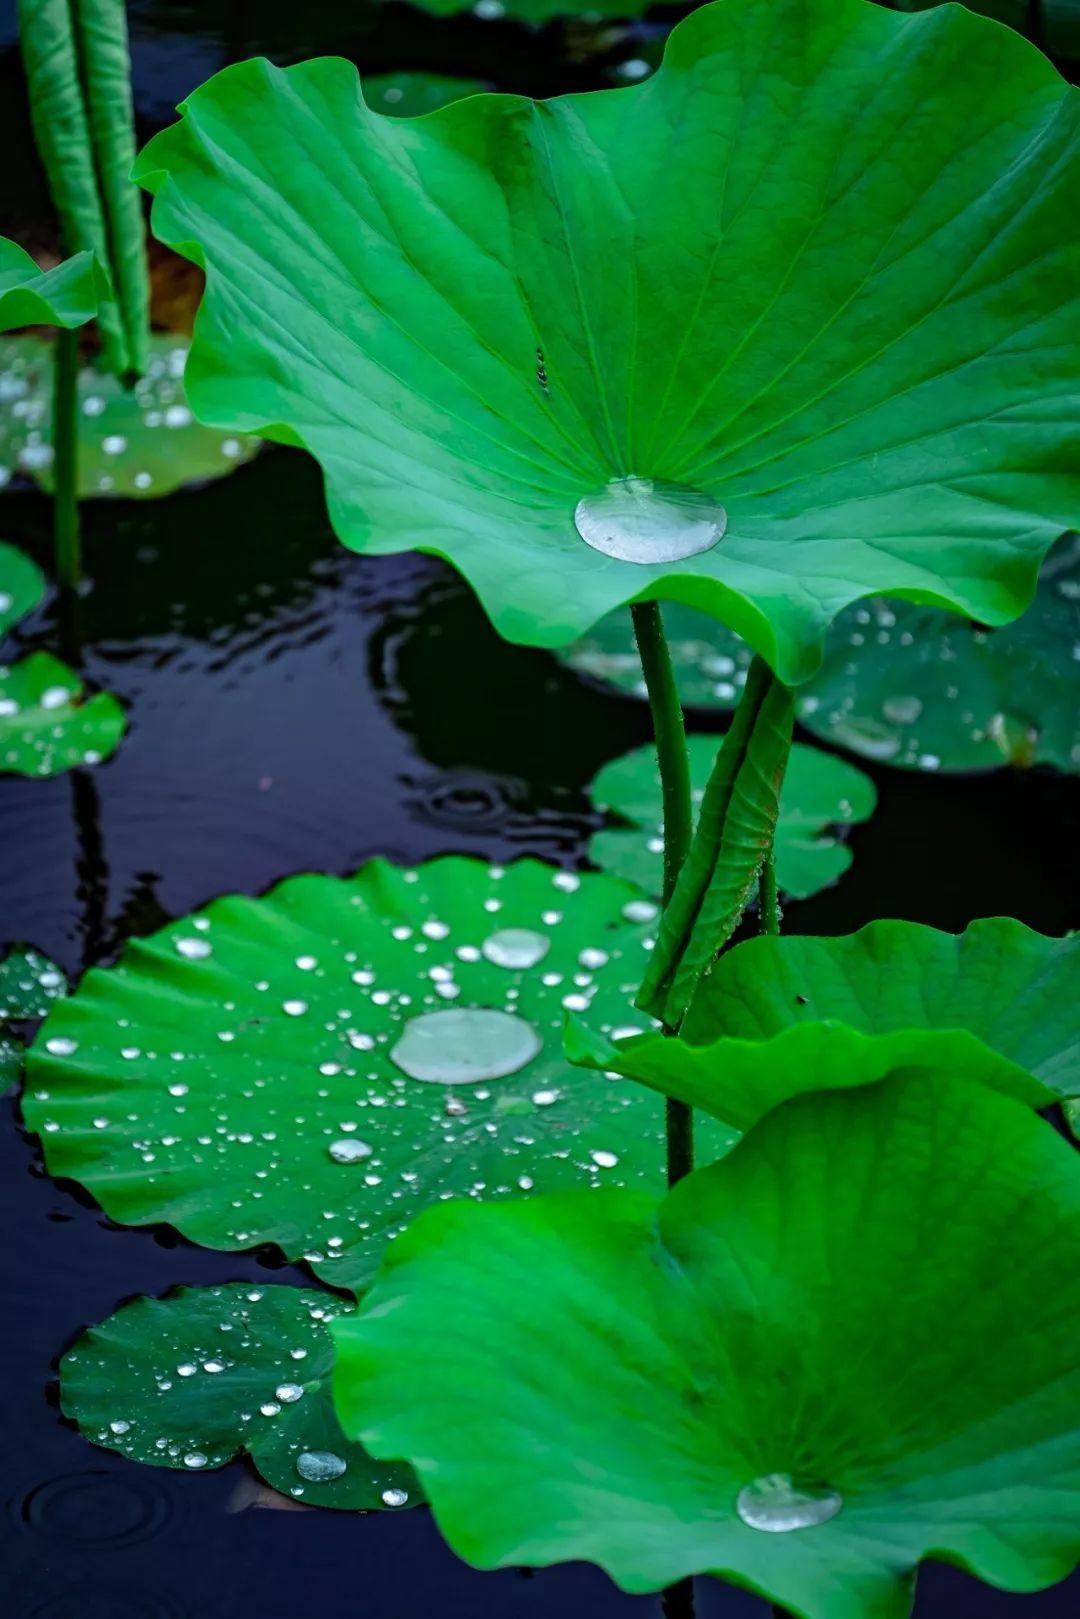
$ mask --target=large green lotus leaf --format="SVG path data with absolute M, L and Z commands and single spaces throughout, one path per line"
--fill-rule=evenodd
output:
M 47 777 L 82 765 L 97 764 L 110 755 L 118 745 L 126 727 L 125 711 L 115 697 L 103 691 L 86 697 L 80 676 L 49 653 L 35 652 L 15 664 L 0 667 L 0 773 Z
M 0 639 L 40 602 L 45 592 L 45 578 L 38 566 L 13 546 L 0 542 Z
M 1037 1108 L 1080 1093 L 1080 1041 L 1074 1016 L 1080 982 L 1080 935 L 1051 940 L 1010 919 L 985 919 L 957 937 L 910 922 L 878 921 L 845 938 L 761 937 L 745 941 L 723 956 L 699 990 L 678 1041 L 651 1035 L 618 1038 L 576 1019 L 568 1030 L 566 1048 L 571 1061 L 640 1081 L 744 1130 L 778 1104 L 804 1091 L 863 1086 L 899 1069 L 932 1069 L 975 1080 Z
M 796 744 L 792 749 L 782 788 L 774 842 L 779 888 L 794 898 L 806 898 L 837 880 L 851 863 L 851 852 L 835 835 L 835 827 L 864 821 L 872 814 L 877 795 L 871 781 L 858 769 L 817 749 Z M 594 801 L 610 810 L 630 825 L 603 829 L 593 835 L 588 851 L 591 859 L 604 869 L 659 894 L 662 876 L 662 800 L 655 750 L 645 746 L 605 765 L 591 784 Z M 693 735 L 687 741 L 695 803 L 699 804 L 715 758 L 719 738 Z
M 370 1277 L 385 1244 L 419 1208 L 448 1195 L 495 1197 L 611 1181 L 663 1185 L 663 1103 L 640 1086 L 575 1072 L 562 1054 L 566 1010 L 590 1011 L 604 1026 L 643 1027 L 632 1006 L 657 908 L 630 886 L 601 874 L 570 875 L 527 859 L 504 869 L 453 856 L 407 871 L 375 859 L 350 880 L 309 875 L 288 880 L 263 899 L 230 897 L 129 947 L 117 968 L 87 974 L 75 995 L 54 1010 L 29 1054 L 25 1120 L 43 1136 L 50 1171 L 82 1182 L 113 1217 L 126 1223 L 168 1221 L 197 1243 L 226 1250 L 271 1241 L 340 1286 L 359 1287 Z M 732 1137 L 715 1125 L 700 1146 L 716 1157 Z M 418 1068 L 446 1076 L 438 1081 L 414 1077 Z
M 60 1364 L 61 1407 L 89 1439 L 142 1463 L 194 1471 L 222 1466 L 243 1451 L 272 1488 L 309 1504 L 352 1510 L 412 1504 L 421 1498 L 414 1474 L 403 1464 L 376 1463 L 360 1446 L 345 1439 L 332 1406 L 330 1379 L 334 1352 L 327 1325 L 352 1307 L 332 1295 L 289 1287 L 243 1284 L 181 1289 L 162 1299 L 143 1297 L 126 1304 L 105 1323 L 87 1330 Z
M 108 284 L 94 255 L 88 251 L 77 254 L 44 272 L 23 249 L 6 238 L 0 237 L 0 332 L 27 325 L 44 324 L 72 329 L 83 325 L 97 313 L 100 299 L 108 296 Z
M 415 547 L 449 557 L 474 586 L 500 631 L 512 640 L 552 646 L 570 642 L 622 602 L 670 596 L 727 620 L 792 684 L 813 674 L 827 622 L 850 601 L 879 590 L 945 604 L 996 624 L 1016 616 L 1031 594 L 1040 557 L 1080 504 L 1072 433 L 1080 226 L 1071 203 L 1080 174 L 1080 97 L 1023 41 L 955 7 L 908 18 L 853 0 L 719 0 L 678 25 L 658 74 L 638 86 L 535 103 L 518 97 L 476 96 L 416 121 L 385 119 L 364 106 L 354 69 L 333 58 L 279 70 L 260 60 L 232 66 L 190 96 L 180 122 L 151 141 L 135 171 L 154 199 L 156 234 L 208 271 L 188 380 L 193 408 L 204 421 L 305 446 L 324 466 L 331 518 L 345 544 L 377 554 Z
M 877 598 L 848 610 L 832 628 L 823 668 L 797 706 L 801 723 L 826 740 L 872 759 L 921 770 L 981 770 L 1009 762 L 1023 766 L 1044 762 L 1073 773 L 1080 769 L 1080 538 L 1073 533 L 1062 540 L 1044 565 L 1033 604 L 1017 623 L 994 631 L 931 609 Z
M 768 1115 L 722 1162 L 686 1178 L 660 1205 L 636 1192 L 542 1198 L 507 1206 L 427 1210 L 392 1249 L 360 1315 L 336 1324 L 335 1397 L 344 1430 L 380 1454 L 412 1458 L 453 1550 L 482 1567 L 588 1559 L 630 1591 L 651 1591 L 692 1573 L 712 1573 L 759 1592 L 801 1619 L 904 1619 L 911 1606 L 913 1569 L 925 1555 L 943 1557 L 1008 1590 L 1035 1590 L 1067 1575 L 1080 1553 L 1079 1274 L 1080 1158 L 1038 1115 L 980 1087 L 939 1075 L 894 1077 L 875 1087 L 800 1098 Z
M 364 98 L 370 108 L 395 117 L 411 117 L 422 116 L 462 98 L 485 91 L 489 86 L 483 81 L 422 72 L 406 71 L 381 75 L 365 75 L 362 82 Z
M 96 496 L 150 498 L 166 495 L 187 484 L 203 482 L 221 476 L 252 457 L 260 445 L 252 437 L 213 430 L 194 420 L 185 398 L 184 379 L 188 341 L 168 333 L 151 336 L 146 374 L 130 389 L 97 363 L 79 372 L 79 494 L 83 498 Z M 52 405 L 53 371 L 51 349 L 37 339 L 24 337 L 0 341 L 0 486 L 17 470 L 35 478 L 45 489 L 52 490 Z

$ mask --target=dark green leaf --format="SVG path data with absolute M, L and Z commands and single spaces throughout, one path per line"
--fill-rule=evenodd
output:
M 92 1441 L 142 1463 L 190 1471 L 216 1468 L 246 1451 L 264 1479 L 278 1491 L 310 1504 L 351 1510 L 414 1504 L 420 1497 L 415 1477 L 405 1465 L 377 1463 L 358 1445 L 345 1439 L 334 1412 L 330 1387 L 333 1351 L 327 1325 L 351 1308 L 333 1295 L 290 1287 L 241 1284 L 181 1289 L 163 1299 L 143 1297 L 126 1304 L 105 1323 L 89 1329 L 63 1358 L 60 1368 L 62 1409 Z
M 126 727 L 125 712 L 116 698 L 102 691 L 86 697 L 81 678 L 65 664 L 46 652 L 34 652 L 14 665 L 0 666 L 0 773 L 47 777 L 82 765 L 97 764 L 110 755 L 118 745 Z
M 38 566 L 16 548 L 0 542 L 0 639 L 41 601 L 45 591 L 45 578 Z M 0 471 L 0 488 L 5 481 Z

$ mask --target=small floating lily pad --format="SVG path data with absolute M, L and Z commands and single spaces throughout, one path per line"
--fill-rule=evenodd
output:
M 97 496 L 151 498 L 224 475 L 255 454 L 260 442 L 249 435 L 217 431 L 196 421 L 186 401 L 183 381 L 188 349 L 187 339 L 156 333 L 151 336 L 147 374 L 130 390 L 110 373 L 96 366 L 83 368 L 79 375 L 79 491 L 82 498 Z M 47 490 L 52 490 L 52 358 L 50 346 L 33 337 L 0 340 L 0 485 L 18 472 L 32 477 Z
M 1076 1265 L 1080 1158 L 1041 1118 L 1010 1100 L 950 1076 L 899 1076 L 863 1090 L 804 1096 L 769 1114 L 724 1160 L 685 1179 L 661 1202 L 631 1191 L 539 1198 L 503 1207 L 451 1205 L 425 1211 L 393 1247 L 360 1313 L 336 1324 L 335 1399 L 344 1430 L 379 1454 L 413 1459 L 450 1547 L 479 1568 L 591 1560 L 629 1592 L 651 1592 L 698 1572 L 734 1581 L 804 1619 L 907 1619 L 919 1560 L 941 1557 L 1008 1591 L 1036 1591 L 1066 1576 L 1080 1557 L 1080 1268 Z
M 1050 764 L 1064 771 L 1080 772 L 1080 535 L 1070 534 L 1060 541 L 1044 565 L 1033 604 L 1017 622 L 995 631 L 929 608 L 876 598 L 847 610 L 832 628 L 822 669 L 797 703 L 799 722 L 825 740 L 874 760 L 912 769 L 953 771 Z
M 772 1108 L 803 1091 L 867 1085 L 895 1070 L 931 1069 L 974 1080 L 1038 1108 L 1080 1093 L 1080 1041 L 1074 1017 L 1080 978 L 1080 935 L 1047 939 L 1010 918 L 977 920 L 959 937 L 909 922 L 878 921 L 845 938 L 759 937 L 745 941 L 723 955 L 696 995 L 679 1040 L 650 1035 L 611 1041 L 575 1020 L 567 1034 L 567 1052 L 575 1062 L 617 1072 L 745 1129 Z
M 41 601 L 45 591 L 45 579 L 40 569 L 18 549 L 0 541 L 0 639 Z
M 730 709 L 737 705 L 753 656 L 749 645 L 717 619 L 680 603 L 664 602 L 662 609 L 663 625 L 682 703 L 688 707 Z M 556 652 L 560 661 L 590 679 L 645 699 L 647 694 L 630 614 L 624 608 L 599 620 L 587 636 Z
M 109 1320 L 88 1330 L 60 1362 L 61 1407 L 90 1440 L 140 1462 L 185 1471 L 212 1470 L 247 1452 L 263 1479 L 282 1494 L 313 1505 L 351 1509 L 405 1506 L 422 1499 L 415 1476 L 406 1465 L 377 1463 L 358 1445 L 345 1439 L 334 1412 L 330 1387 L 333 1348 L 327 1325 L 352 1307 L 332 1295 L 292 1287 L 242 1284 L 180 1289 L 161 1300 L 144 1296 L 122 1306 Z
M 851 850 L 835 835 L 838 828 L 866 820 L 872 814 L 876 799 L 873 783 L 856 767 L 814 748 L 797 744 L 792 748 L 782 790 L 775 846 L 779 887 L 793 898 L 806 898 L 837 880 L 852 862 Z M 592 798 L 632 825 L 595 832 L 589 846 L 589 857 L 602 868 L 658 894 L 661 888 L 663 840 L 661 792 L 655 750 L 645 746 L 603 767 L 591 785 Z M 720 737 L 690 736 L 687 741 L 695 803 L 699 804 L 715 760 Z
M 611 1181 L 657 1188 L 663 1184 L 663 1103 L 642 1086 L 573 1070 L 562 1053 L 566 1012 L 587 1010 L 601 1028 L 642 1029 L 648 1021 L 632 1007 L 657 909 L 640 891 L 604 874 L 568 874 L 528 859 L 503 868 L 453 856 L 409 870 L 374 859 L 351 880 L 308 875 L 287 880 L 264 899 L 228 898 L 129 946 L 118 967 L 87 973 L 75 995 L 54 1010 L 29 1053 L 25 1119 L 42 1136 L 50 1172 L 80 1181 L 123 1223 L 169 1222 L 204 1246 L 235 1249 L 272 1241 L 342 1287 L 364 1286 L 387 1243 L 419 1208 L 450 1195 L 484 1199 Z M 734 1135 L 711 1123 L 701 1131 L 700 1153 L 715 1158 Z M 444 1039 L 421 1039 L 439 1015 Z
M 116 749 L 127 725 L 124 710 L 115 697 L 102 691 L 86 697 L 81 679 L 66 665 L 48 653 L 35 652 L 13 665 L 0 667 L 0 774 L 7 772 L 28 776 L 48 777 L 72 768 L 99 763 Z

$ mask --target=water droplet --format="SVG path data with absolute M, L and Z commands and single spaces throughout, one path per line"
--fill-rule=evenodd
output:
M 342 1138 L 331 1143 L 327 1149 L 330 1157 L 334 1162 L 342 1164 L 352 1164 L 360 1162 L 372 1156 L 373 1148 L 365 1141 L 354 1138 Z
M 111 1432 L 116 1435 L 122 1435 L 130 1430 L 131 1424 L 129 1421 L 118 1419 L 110 1422 L 109 1427 Z
M 194 1451 L 184 1455 L 183 1460 L 184 1466 L 191 1469 L 199 1469 L 206 1466 L 208 1459 L 206 1455 L 198 1451 Z
M 48 1053 L 55 1056 L 69 1056 L 75 1054 L 78 1049 L 78 1043 L 73 1039 L 66 1037 L 55 1036 L 46 1040 L 45 1048 Z
M 519 1071 L 539 1053 L 543 1044 L 532 1025 L 512 1014 L 493 1009 L 455 1008 L 421 1015 L 410 1020 L 389 1055 L 396 1065 L 411 1078 L 446 1084 L 472 1084 L 502 1078 Z
M 174 938 L 175 949 L 184 958 L 192 960 L 203 959 L 210 956 L 212 952 L 212 944 L 203 938 L 187 937 Z
M 618 1163 L 618 1155 L 606 1150 L 595 1150 L 590 1152 L 591 1159 L 598 1167 L 607 1169 L 616 1167 Z
M 481 948 L 486 959 L 497 965 L 510 969 L 526 969 L 538 963 L 547 953 L 550 947 L 550 938 L 528 929 L 518 928 L 506 928 L 496 932 L 484 941 Z
M 789 1474 L 770 1474 L 756 1479 L 739 1492 L 736 1504 L 738 1515 L 749 1527 L 766 1532 L 779 1533 L 813 1527 L 829 1521 L 841 1511 L 843 1501 L 839 1492 L 826 1487 L 797 1487 Z
M 882 712 L 885 718 L 892 723 L 903 725 L 916 723 L 923 711 L 923 701 L 916 696 L 901 696 L 888 696 L 882 703 Z
M 727 520 L 726 511 L 714 498 L 698 490 L 663 481 L 631 476 L 611 480 L 600 493 L 583 498 L 575 508 L 574 521 L 579 535 L 591 548 L 619 560 L 641 564 L 662 564 L 689 558 L 711 549 L 724 536 Z
M 409 1499 L 407 1490 L 391 1487 L 383 1491 L 381 1498 L 384 1504 L 389 1507 L 400 1507 L 405 1505 Z
M 331 1482 L 341 1477 L 347 1470 L 347 1464 L 344 1459 L 329 1451 L 301 1452 L 296 1461 L 296 1472 L 304 1479 L 310 1482 L 321 1483 Z
M 300 999 L 292 999 L 282 1002 L 282 1010 L 288 1015 L 292 1017 L 296 1017 L 304 1015 L 308 1009 L 307 1002 Z
M 304 1391 L 303 1386 L 295 1383 L 283 1383 L 276 1388 L 275 1393 L 277 1399 L 287 1404 L 294 1403 L 302 1398 Z
M 653 920 L 658 915 L 658 908 L 653 902 L 646 900 L 632 900 L 622 907 L 622 915 L 625 920 L 633 922 L 642 923 Z

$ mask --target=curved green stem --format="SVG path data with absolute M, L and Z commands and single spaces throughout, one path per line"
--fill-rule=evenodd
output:
M 690 845 L 692 830 L 692 793 L 682 710 L 658 603 L 632 603 L 631 614 L 651 710 L 662 789 L 664 832 L 663 904 L 669 902 Z M 673 1185 L 693 1169 L 693 1117 L 688 1105 L 669 1098 L 666 1107 L 667 1175 L 669 1185 Z
M 78 339 L 76 331 L 59 330 L 55 342 L 53 417 L 54 538 L 56 572 L 61 589 L 68 592 L 75 591 L 81 579 L 81 554 L 78 503 L 78 426 L 77 405 Z
M 764 861 L 759 880 L 759 933 L 777 935 L 781 932 L 781 916 L 776 871 L 775 846 L 772 846 Z

